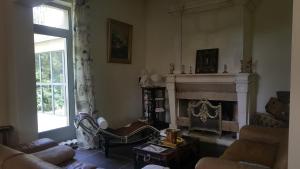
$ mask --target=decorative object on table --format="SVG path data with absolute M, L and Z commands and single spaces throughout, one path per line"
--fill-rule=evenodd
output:
M 159 129 L 163 129 L 168 127 L 168 123 L 165 122 L 166 111 L 165 104 L 165 87 L 142 87 L 142 94 L 143 112 L 143 116 L 148 119 L 148 123 Z
M 190 65 L 189 70 L 189 74 L 193 74 L 192 65 Z
M 133 150 L 135 154 L 134 161 L 135 159 L 135 169 L 143 168 L 145 166 L 149 164 L 159 165 L 161 166 L 168 167 L 172 169 L 184 169 L 189 168 L 190 163 L 195 164 L 198 159 L 198 157 L 195 152 L 195 145 L 189 142 L 184 142 L 184 143 L 178 146 L 173 148 L 167 147 L 161 144 L 146 143 L 135 147 L 134 146 Z M 153 145 L 158 146 L 164 148 L 166 148 L 166 150 L 161 152 L 162 153 L 155 153 L 151 151 L 147 151 L 142 148 L 149 146 L 149 145 Z
M 167 150 L 167 148 L 152 144 L 149 144 L 149 145 L 142 148 L 143 150 L 148 151 L 155 153 L 160 153 L 166 150 Z
M 224 73 L 228 73 L 227 68 L 227 64 L 224 64 L 224 69 L 223 73 L 226 74 Z
M 166 141 L 170 142 L 171 143 L 176 144 L 177 142 L 177 135 L 179 131 L 180 130 L 172 129 L 168 128 L 170 129 L 166 129 Z
M 122 22 L 112 19 L 108 19 L 107 24 L 108 33 L 107 38 L 107 46 L 108 62 L 111 63 L 118 63 L 131 64 L 132 52 L 132 34 L 133 26 L 126 23 Z
M 190 117 L 190 130 L 204 131 L 217 133 L 220 137 L 222 133 L 222 108 L 221 104 L 220 104 L 216 106 L 212 105 L 207 99 L 200 99 L 202 100 L 194 101 L 189 101 L 187 111 Z
M 196 59 L 196 66 L 195 73 L 217 73 L 218 71 L 218 61 L 219 49 L 217 48 L 213 49 L 211 49 L 197 50 Z
M 181 64 L 180 68 L 180 72 L 181 74 L 185 74 L 185 65 Z
M 170 63 L 169 68 L 169 72 L 170 74 L 174 74 L 175 67 L 174 63 Z
M 184 144 L 184 139 L 180 137 L 177 137 L 176 139 L 176 143 L 172 143 L 170 142 L 166 139 L 161 140 L 161 144 L 167 147 L 174 148 L 175 148 L 183 144 Z

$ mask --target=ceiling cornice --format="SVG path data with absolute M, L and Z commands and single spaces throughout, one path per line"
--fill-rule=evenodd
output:
M 207 11 L 223 8 L 229 7 L 237 5 L 243 5 L 248 7 L 250 9 L 254 11 L 261 0 L 179 0 L 181 1 L 177 1 L 177 3 L 172 4 L 168 12 L 171 13 L 175 13 L 182 12 L 184 13 L 190 11 L 202 12 Z

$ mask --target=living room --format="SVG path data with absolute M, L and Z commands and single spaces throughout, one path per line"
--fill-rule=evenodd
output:
M 291 91 L 290 118 L 289 125 L 290 129 L 289 152 L 289 168 L 297 168 L 298 164 L 297 156 L 299 132 L 297 123 L 299 106 L 296 101 L 299 97 L 299 79 L 297 75 L 298 70 L 297 61 L 299 52 L 297 48 L 298 38 L 297 19 L 299 19 L 299 13 L 296 9 L 300 7 L 297 1 L 274 1 L 268 0 L 254 1 L 253 14 L 250 18 L 252 22 L 252 36 L 248 37 L 246 19 L 235 14 L 242 14 L 244 6 L 234 7 L 205 7 L 198 9 L 197 5 L 203 0 L 196 1 L 154 0 L 131 0 L 127 1 L 117 0 L 109 1 L 89 0 L 88 5 L 89 16 L 87 18 L 90 37 L 89 47 L 92 58 L 92 75 L 94 80 L 95 108 L 99 116 L 105 117 L 111 128 L 119 128 L 140 118 L 143 114 L 142 92 L 139 82 L 143 70 L 147 70 L 150 74 L 168 75 L 170 70 L 170 64 L 175 64 L 174 74 L 180 74 L 181 65 L 185 65 L 185 71 L 188 75 L 191 66 L 194 74 L 196 67 L 196 51 L 202 49 L 219 48 L 219 54 L 218 73 L 223 74 L 225 63 L 229 74 L 239 74 L 241 65 L 240 60 L 250 57 L 254 66 L 252 71 L 258 75 L 257 94 L 257 104 L 255 112 L 266 112 L 265 107 L 271 97 L 275 97 L 277 91 Z M 33 5 L 40 5 L 40 1 L 20 0 L 22 1 L 6 0 L 0 5 L 1 37 L 1 70 L 0 76 L 3 82 L 0 87 L 1 92 L 0 103 L 2 110 L 0 116 L 0 125 L 11 125 L 15 128 L 11 138 L 11 144 L 27 143 L 42 137 L 38 131 L 35 70 L 33 36 L 34 31 L 32 9 Z M 130 64 L 124 64 L 108 62 L 107 53 L 108 48 L 107 41 L 108 32 L 107 23 L 108 18 L 132 25 L 132 55 Z M 58 141 L 74 138 L 63 138 L 60 134 L 54 133 Z M 186 7 L 192 8 L 182 12 L 182 4 L 186 3 Z M 214 1 L 221 4 L 228 1 Z M 170 122 L 170 116 L 167 115 L 167 121 Z M 245 52 L 249 52 L 249 56 L 245 56 Z M 230 3 L 240 3 L 231 0 Z M 251 44 L 247 43 L 250 38 Z

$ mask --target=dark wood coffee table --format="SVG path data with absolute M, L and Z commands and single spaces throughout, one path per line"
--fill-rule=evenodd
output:
M 133 148 L 133 150 L 135 154 L 135 169 L 139 169 L 149 164 L 154 164 L 162 166 L 171 168 L 172 169 L 181 169 L 186 168 L 186 163 L 190 161 L 188 160 L 192 157 L 195 157 L 193 149 L 193 145 L 188 143 L 185 143 L 175 148 L 171 148 L 160 145 L 150 143 L 146 143 L 139 146 Z M 150 145 L 156 145 L 162 147 L 167 149 L 164 152 L 156 153 L 149 151 L 144 150 L 143 148 L 148 146 Z

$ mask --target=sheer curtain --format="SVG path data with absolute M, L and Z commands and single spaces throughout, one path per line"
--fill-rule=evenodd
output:
M 90 34 L 89 27 L 89 4 L 90 0 L 74 0 L 73 4 L 74 14 L 74 65 L 75 87 L 75 98 L 76 110 L 77 118 L 81 119 L 80 112 L 87 113 L 92 117 L 96 118 L 95 104 L 94 89 L 93 77 L 92 72 L 93 58 L 90 52 L 90 43 L 89 38 Z M 79 126 L 77 126 L 76 134 L 78 142 L 80 147 L 87 148 L 93 148 L 97 147 L 97 139 L 92 133 L 88 133 Z M 82 121 L 87 127 L 92 129 L 93 127 L 89 121 Z

